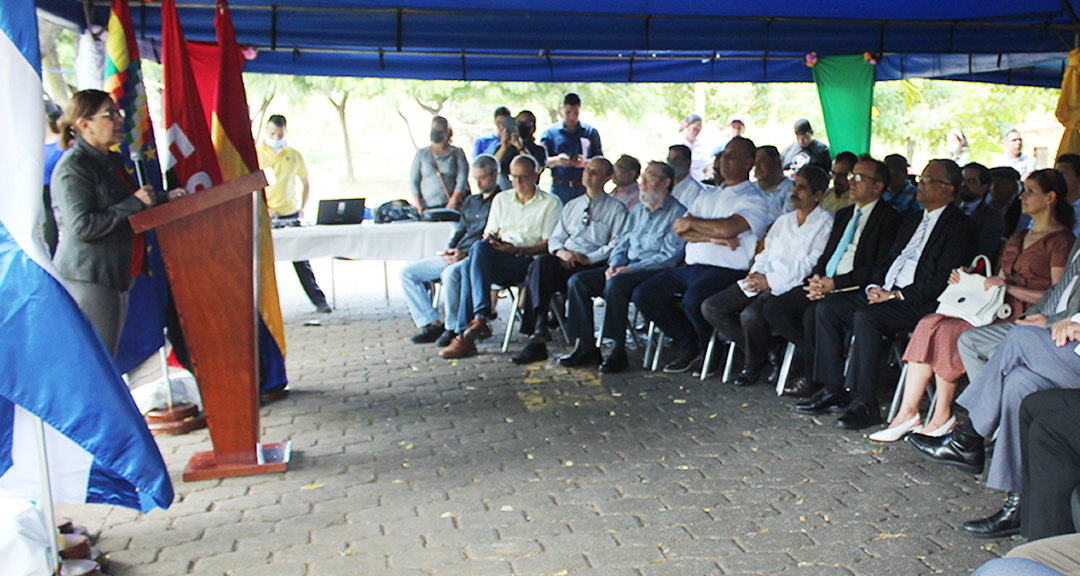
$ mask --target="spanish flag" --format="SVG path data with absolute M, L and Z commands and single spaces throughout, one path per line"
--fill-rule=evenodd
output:
M 251 130 L 251 124 L 242 74 L 242 61 L 236 41 L 227 1 L 219 0 L 216 9 L 215 24 L 221 61 L 211 113 L 211 135 L 225 181 L 231 180 L 259 169 L 257 154 Z M 261 318 L 260 327 L 260 351 L 264 389 L 283 387 L 287 382 L 284 363 L 285 340 L 274 266 L 274 258 L 269 217 L 264 198 L 260 194 L 258 214 L 259 255 L 258 260 L 258 306 Z

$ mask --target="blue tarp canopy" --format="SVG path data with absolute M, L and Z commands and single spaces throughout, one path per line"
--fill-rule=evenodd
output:
M 230 2 L 238 42 L 258 48 L 258 55 L 245 70 L 268 73 L 462 80 L 557 82 L 756 82 L 813 81 L 804 56 L 813 51 L 820 56 L 870 53 L 878 57 L 877 80 L 923 77 L 1060 87 L 1067 51 L 1076 44 L 1075 13 L 1069 0 L 912 0 L 888 3 L 845 0 L 759 0 L 755 2 L 692 0 L 599 0 L 563 5 L 513 0 L 404 0 L 381 2 L 366 0 L 234 0 Z M 178 10 L 188 40 L 214 41 L 214 0 L 177 0 Z M 160 3 L 129 0 L 137 35 L 160 39 Z M 84 4 L 76 0 L 35 0 L 40 9 L 66 21 L 85 26 Z M 91 0 L 93 22 L 106 25 L 109 8 L 108 0 Z

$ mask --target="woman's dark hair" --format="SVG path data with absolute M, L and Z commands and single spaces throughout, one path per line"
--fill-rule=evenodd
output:
M 61 136 L 60 147 L 65 150 L 69 148 L 78 134 L 78 129 L 76 125 L 79 119 L 91 117 L 105 102 L 110 100 L 109 94 L 103 91 L 94 89 L 88 89 L 76 93 L 72 96 L 65 113 L 58 126 Z
M 1075 213 L 1072 206 L 1068 201 L 1068 189 L 1067 184 L 1063 176 L 1054 169 L 1041 169 L 1032 173 L 1027 180 L 1034 180 L 1045 193 L 1056 192 L 1056 199 L 1052 211 L 1054 220 L 1071 230 L 1075 223 Z
M 44 101 L 45 114 L 50 130 L 55 133 L 59 133 L 60 131 L 58 124 L 63 115 L 63 111 L 59 105 L 49 99 Z

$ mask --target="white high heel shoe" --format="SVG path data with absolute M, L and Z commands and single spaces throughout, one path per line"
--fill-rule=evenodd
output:
M 888 443 L 889 442 L 895 442 L 903 438 L 909 433 L 920 430 L 920 417 L 917 415 L 911 419 L 895 427 L 881 430 L 870 435 L 869 438 L 872 441 Z
M 953 429 L 956 421 L 955 416 L 952 416 L 946 423 L 940 427 L 932 431 L 926 432 L 919 432 L 927 436 L 938 437 L 945 435 Z

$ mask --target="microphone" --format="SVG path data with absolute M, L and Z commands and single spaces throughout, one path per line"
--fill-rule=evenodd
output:
M 142 153 L 137 149 L 130 149 L 130 157 L 135 167 L 137 179 L 140 188 L 146 185 L 142 162 Z

